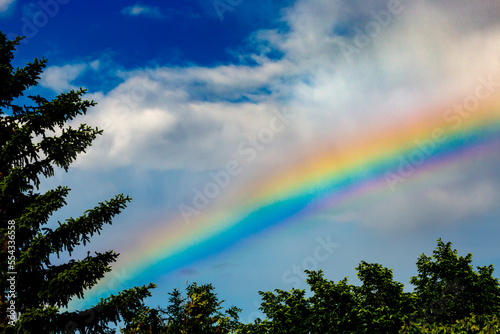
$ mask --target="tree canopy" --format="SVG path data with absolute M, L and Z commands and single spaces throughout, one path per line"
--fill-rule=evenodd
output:
M 198 286 L 194 284 L 188 286 L 185 300 L 177 289 L 170 296 L 168 307 L 155 309 L 145 308 L 126 328 L 123 333 L 148 333 L 152 327 L 155 333 L 222 333 L 255 334 L 273 333 L 284 334 L 339 334 L 442 333 L 500 333 L 499 307 L 500 287 L 498 279 L 493 278 L 493 266 L 472 268 L 472 254 L 463 257 L 447 243 L 439 239 L 436 248 L 431 256 L 421 255 L 417 262 L 417 276 L 411 277 L 410 282 L 414 287 L 413 292 L 405 292 L 403 284 L 394 280 L 392 270 L 375 263 L 362 262 L 355 268 L 361 284 L 357 286 L 349 284 L 347 277 L 337 283 L 326 279 L 322 271 L 306 271 L 309 291 L 297 289 L 286 291 L 277 289 L 272 292 L 259 292 L 262 298 L 260 309 L 265 315 L 265 319 L 257 319 L 252 323 L 245 324 L 238 322 L 239 309 L 232 307 L 224 314 L 218 311 L 222 306 L 215 294 L 211 285 Z
M 240 325 L 238 313 L 242 310 L 234 306 L 222 312 L 224 300 L 220 301 L 211 284 L 199 285 L 192 283 L 187 286 L 185 296 L 177 289 L 169 293 L 168 306 L 166 309 L 159 307 L 155 309 L 144 307 L 135 319 L 127 322 L 125 328 L 121 332 L 125 334 L 142 333 L 172 333 L 225 334 L 234 333 Z
M 474 333 L 488 329 L 497 334 L 500 327 L 498 318 L 500 303 L 500 286 L 498 280 L 493 277 L 493 266 L 477 267 L 477 272 L 472 266 L 472 253 L 464 257 L 458 255 L 457 250 L 453 250 L 450 242 L 444 243 L 440 238 L 432 256 L 421 255 L 417 262 L 418 275 L 411 278 L 410 283 L 414 285 L 413 292 L 404 292 L 403 284 L 393 280 L 392 270 L 386 268 L 379 264 L 370 264 L 363 261 L 356 269 L 362 286 L 349 285 L 347 277 L 337 283 L 325 279 L 322 271 L 306 271 L 308 277 L 306 281 L 312 293 L 311 297 L 305 298 L 306 291 L 294 289 L 290 291 L 260 292 L 263 300 L 261 308 L 267 318 L 241 326 L 240 333 L 375 333 L 421 333 L 425 332 Z
M 36 59 L 21 68 L 13 68 L 12 63 L 15 49 L 22 39 L 9 40 L 0 31 L 0 231 L 2 238 L 2 248 L 0 252 L 1 274 L 1 290 L 10 292 L 0 298 L 0 331 L 7 333 L 64 333 L 78 331 L 84 333 L 102 333 L 110 331 L 108 323 L 130 318 L 143 306 L 142 300 L 150 295 L 153 284 L 126 290 L 102 300 L 92 308 L 74 312 L 60 311 L 73 298 L 83 296 L 84 291 L 93 287 L 111 268 L 118 255 L 112 251 L 98 253 L 57 265 L 51 263 L 50 256 L 67 252 L 70 256 L 79 245 L 88 246 L 91 237 L 100 232 L 105 224 L 111 224 L 113 217 L 120 213 L 131 199 L 127 196 L 120 194 L 84 212 L 80 217 L 67 219 L 54 228 L 48 227 L 50 217 L 66 204 L 66 197 L 71 189 L 61 186 L 43 193 L 37 193 L 42 179 L 53 176 L 56 167 L 67 170 L 78 154 L 83 152 L 102 131 L 82 123 L 76 129 L 67 124 L 96 104 L 82 98 L 86 91 L 81 89 L 59 94 L 52 101 L 38 95 L 26 95 L 30 88 L 35 87 L 47 62 L 46 58 Z M 26 105 L 26 100 L 31 101 L 31 105 Z

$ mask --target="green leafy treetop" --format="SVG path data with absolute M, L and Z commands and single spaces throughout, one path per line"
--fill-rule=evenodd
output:
M 143 305 L 142 300 L 148 296 L 154 285 L 133 288 L 106 298 L 90 309 L 77 312 L 61 312 L 59 308 L 67 306 L 71 298 L 83 296 L 84 291 L 95 285 L 110 270 L 110 265 L 119 255 L 112 251 L 100 253 L 58 265 L 52 265 L 49 258 L 53 254 L 64 252 L 71 254 L 77 245 L 86 245 L 94 234 L 100 232 L 104 224 L 111 224 L 112 218 L 123 210 L 130 198 L 121 194 L 102 203 L 75 219 L 69 218 L 54 229 L 45 227 L 51 215 L 66 204 L 65 199 L 69 191 L 67 187 L 59 187 L 42 194 L 36 192 L 40 184 L 40 178 L 54 176 L 54 165 L 67 170 L 78 154 L 84 151 L 102 131 L 84 124 L 76 128 L 66 126 L 66 122 L 86 113 L 87 109 L 95 105 L 93 101 L 81 100 L 86 90 L 82 89 L 61 94 L 51 101 L 39 96 L 27 96 L 32 102 L 31 106 L 17 105 L 18 98 L 23 96 L 26 90 L 36 85 L 46 64 L 46 59 L 36 59 L 22 68 L 13 68 L 11 64 L 14 51 L 21 39 L 10 41 L 0 31 L 0 234 L 2 245 L 0 252 L 1 281 L 1 291 L 16 291 L 8 296 L 3 292 L 0 301 L 0 332 L 5 333 L 102 333 L 110 331 L 108 324 L 133 318 Z M 19 320 L 14 321 L 13 308 Z
M 476 272 L 471 264 L 472 260 L 471 252 L 465 257 L 457 255 L 457 250 L 452 250 L 450 241 L 446 244 L 439 238 L 437 247 L 433 252 L 432 256 L 421 255 L 417 262 L 418 275 L 411 278 L 410 283 L 415 286 L 415 294 L 417 305 L 423 306 L 412 315 L 411 319 L 419 319 L 421 322 L 451 324 L 472 314 L 479 315 L 487 315 L 500 314 L 500 288 L 498 280 L 492 276 L 494 271 L 493 265 L 478 267 Z
M 184 298 L 181 292 L 177 289 L 170 293 L 169 304 L 166 309 L 161 308 L 155 309 L 145 307 L 138 313 L 134 319 L 126 322 L 126 326 L 121 332 L 125 334 L 153 333 L 158 334 L 175 334 L 179 333 L 188 334 L 225 334 L 234 333 L 240 325 L 238 313 L 242 310 L 233 306 L 222 312 L 224 300 L 220 302 L 211 284 L 199 285 L 193 283 L 186 286 L 186 298 Z
M 313 333 L 332 334 L 343 333 L 348 334 L 357 333 L 378 334 L 397 333 L 403 324 L 403 315 L 410 310 L 409 294 L 403 292 L 403 284 L 393 281 L 391 271 L 378 264 L 369 264 L 363 261 L 357 268 L 358 276 L 363 284 L 360 287 L 348 284 L 347 277 L 337 283 L 324 279 L 322 271 L 305 271 L 308 275 L 307 283 L 312 293 L 311 297 L 305 298 L 305 290 L 294 289 L 290 292 L 279 290 L 273 292 L 260 292 L 263 300 L 260 309 L 265 313 L 267 318 L 262 321 L 258 318 L 254 324 L 241 325 L 240 333 L 252 334 L 257 333 L 285 333 L 306 334 Z
M 446 244 L 439 239 L 436 249 L 431 257 L 421 255 L 417 263 L 418 275 L 409 281 L 415 286 L 414 292 L 404 293 L 402 284 L 393 280 L 392 270 L 375 263 L 370 264 L 362 261 L 356 269 L 362 286 L 349 285 L 347 277 L 337 283 L 324 279 L 322 271 L 306 271 L 309 277 L 306 281 L 310 288 L 312 296 L 307 298 L 304 290 L 293 289 L 289 292 L 281 290 L 273 292 L 259 292 L 263 300 L 260 308 L 266 316 L 265 320 L 258 319 L 253 323 L 240 325 L 238 334 L 282 333 L 287 334 L 351 334 L 356 333 L 377 334 L 400 333 L 500 333 L 500 322 L 498 318 L 500 311 L 500 286 L 498 280 L 492 276 L 494 266 L 478 267 L 476 272 L 471 265 L 472 255 L 458 256 L 457 251 L 451 249 L 451 243 Z

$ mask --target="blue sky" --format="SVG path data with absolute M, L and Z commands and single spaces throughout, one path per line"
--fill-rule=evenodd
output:
M 134 197 L 128 208 L 91 243 L 94 250 L 112 249 L 125 255 L 136 250 L 140 235 L 177 221 L 179 204 L 191 200 L 195 188 L 206 183 L 211 171 L 220 170 L 238 151 L 238 145 L 264 127 L 277 111 L 286 109 L 296 116 L 293 122 L 271 142 L 211 206 L 226 211 L 245 198 L 245 189 L 271 174 L 288 168 L 307 156 L 303 153 L 322 146 L 326 137 L 342 146 L 342 139 L 413 118 L 415 113 L 468 94 L 483 76 L 500 80 L 500 6 L 497 1 L 488 0 L 470 5 L 468 1 L 417 2 L 324 0 L 252 1 L 77 1 L 60 0 L 42 1 L 0 0 L 0 29 L 11 36 L 27 34 L 14 59 L 19 66 L 37 56 L 50 59 L 36 92 L 49 96 L 84 86 L 98 105 L 80 120 L 106 130 L 87 154 L 81 156 L 67 175 L 61 171 L 43 185 L 43 190 L 62 183 L 73 189 L 66 206 L 54 219 L 76 215 L 119 192 Z M 395 191 L 385 189 L 372 194 L 360 195 L 316 215 L 245 238 L 218 253 L 187 264 L 176 272 L 160 273 L 150 279 L 158 285 L 149 304 L 166 305 L 167 292 L 188 282 L 213 283 L 220 297 L 243 308 L 242 321 L 250 321 L 258 314 L 259 290 L 306 288 L 292 268 L 306 264 L 320 243 L 317 238 L 330 238 L 338 247 L 314 269 L 324 269 L 329 279 L 355 278 L 354 267 L 362 260 L 377 262 L 395 270 L 395 278 L 405 284 L 414 273 L 417 256 L 433 251 L 437 237 L 452 242 L 461 253 L 473 252 L 476 265 L 500 264 L 498 249 L 500 182 L 498 150 L 486 156 L 478 156 L 413 178 Z M 364 44 L 355 38 L 374 21 L 380 29 Z M 123 284 L 140 284 L 126 274 L 126 264 L 118 274 Z M 392 9 L 389 16 L 377 19 L 378 14 Z M 76 255 L 88 252 L 82 248 Z

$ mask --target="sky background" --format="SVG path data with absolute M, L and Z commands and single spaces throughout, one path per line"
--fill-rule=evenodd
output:
M 166 230 L 195 229 L 214 220 L 218 213 L 229 214 L 253 200 L 253 194 L 325 150 L 348 150 L 358 138 L 424 117 L 444 116 L 457 101 L 463 101 L 487 81 L 493 95 L 500 96 L 500 3 L 496 1 L 354 1 L 301 0 L 141 1 L 90 1 L 53 0 L 43 1 L 0 0 L 0 29 L 10 37 L 26 35 L 14 59 L 17 67 L 37 57 L 50 60 L 35 92 L 49 98 L 78 87 L 89 89 L 86 96 L 99 104 L 78 120 L 104 129 L 104 133 L 84 155 L 80 156 L 69 173 L 59 171 L 42 185 L 42 191 L 60 184 L 71 187 L 68 205 L 55 216 L 53 222 L 78 215 L 120 192 L 132 196 L 133 202 L 86 248 L 82 247 L 73 255 L 84 256 L 89 249 L 99 251 L 111 249 L 122 254 L 102 291 L 107 293 L 152 281 L 158 285 L 147 304 L 166 306 L 169 291 L 186 286 L 186 282 L 213 283 L 220 298 L 243 309 L 241 320 L 247 323 L 259 315 L 259 290 L 305 288 L 304 278 L 296 269 L 323 269 L 327 278 L 337 281 L 348 275 L 354 284 L 359 261 L 376 262 L 394 270 L 394 277 L 410 290 L 409 277 L 416 274 L 415 262 L 421 253 L 430 255 L 438 238 L 452 242 L 462 255 L 473 252 L 475 265 L 499 265 L 500 153 L 498 142 L 483 152 L 465 155 L 438 166 L 425 165 L 396 186 L 384 181 L 372 189 L 354 192 L 309 214 L 291 215 L 279 223 L 203 247 L 177 265 L 145 269 L 142 276 L 134 268 L 150 238 L 155 237 L 156 246 Z M 196 207 L 196 196 L 232 161 L 237 161 L 241 170 L 200 209 Z M 268 132 L 277 119 L 281 121 L 279 130 Z M 185 207 L 193 208 L 197 214 L 186 214 Z M 332 245 L 328 249 L 316 250 L 325 243 Z M 84 303 L 74 302 L 73 307 L 83 307 Z M 173 237 L 164 235 L 165 243 Z

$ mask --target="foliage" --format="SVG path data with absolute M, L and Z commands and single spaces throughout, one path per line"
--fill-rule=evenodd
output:
M 197 286 L 196 282 L 187 286 L 186 291 L 186 298 L 184 299 L 180 290 L 176 289 L 170 294 L 169 304 L 166 310 L 161 308 L 155 309 L 144 308 L 136 317 L 126 322 L 126 328 L 121 332 L 126 334 L 145 333 L 181 333 L 186 334 L 190 333 L 205 334 L 219 333 L 221 334 L 234 332 L 239 324 L 238 318 L 238 314 L 241 310 L 235 307 L 231 307 L 224 312 L 221 312 L 224 300 L 219 301 L 217 295 L 213 292 L 214 288 L 211 284 Z
M 498 333 L 499 320 L 495 315 L 499 313 L 500 301 L 500 286 L 497 279 L 493 277 L 493 266 L 478 267 L 476 272 L 471 265 L 472 255 L 458 256 L 457 251 L 451 249 L 451 243 L 444 244 L 439 238 L 436 249 L 431 257 L 421 255 L 417 263 L 418 275 L 409 281 L 416 286 L 413 292 L 403 292 L 404 285 L 393 280 L 392 271 L 378 264 L 370 264 L 363 261 L 356 269 L 362 286 L 349 285 L 346 277 L 337 283 L 324 279 L 322 271 L 306 271 L 308 277 L 306 281 L 310 288 L 311 296 L 306 298 L 306 291 L 293 289 L 289 292 L 278 290 L 274 292 L 260 292 L 263 300 L 260 308 L 266 316 L 265 320 L 258 319 L 253 323 L 240 325 L 238 333 L 319 333 L 381 333 Z
M 84 124 L 74 128 L 66 124 L 85 112 L 96 103 L 81 99 L 86 90 L 73 90 L 48 100 L 38 95 L 25 96 L 25 92 L 36 85 L 46 64 L 46 59 L 36 59 L 24 67 L 15 69 L 11 64 L 16 47 L 20 44 L 21 37 L 9 42 L 4 34 L 0 33 L 0 230 L 2 247 L 0 251 L 0 262 L 1 270 L 0 287 L 2 291 L 15 291 L 7 298 L 4 293 L 0 299 L 0 331 L 8 333 L 57 333 L 79 331 L 83 333 L 103 333 L 109 331 L 107 323 L 129 318 L 141 307 L 143 299 L 150 295 L 149 290 L 155 287 L 151 285 L 127 290 L 103 300 L 93 308 L 79 312 L 61 312 L 59 308 L 67 306 L 71 298 L 83 296 L 84 291 L 95 285 L 110 270 L 110 265 L 119 255 L 112 251 L 90 255 L 82 259 L 72 259 L 67 263 L 55 265 L 51 264 L 51 256 L 67 252 L 71 255 L 75 248 L 80 245 L 86 246 L 93 235 L 100 232 L 105 224 L 112 224 L 112 218 L 123 210 L 131 199 L 121 194 L 86 211 L 78 218 L 69 218 L 54 228 L 48 228 L 49 219 L 53 213 L 65 205 L 69 189 L 64 186 L 42 193 L 37 193 L 42 178 L 53 176 L 55 166 L 67 170 L 78 154 L 83 152 L 102 131 Z M 14 326 L 14 313 L 7 309 L 13 305 L 19 318 Z
M 275 293 L 267 292 L 260 292 L 263 302 L 260 309 L 266 314 L 267 318 L 263 321 L 257 320 L 255 324 L 241 325 L 241 333 L 385 333 L 396 333 L 403 324 L 402 317 L 410 308 L 409 295 L 404 293 L 402 284 L 392 280 L 392 272 L 378 264 L 370 264 L 363 262 L 357 268 L 359 277 L 363 285 L 359 287 L 348 284 L 347 278 L 336 283 L 325 279 L 322 271 L 306 271 L 308 275 L 307 282 L 313 295 L 309 298 L 305 298 L 305 290 L 294 289 L 290 292 L 279 290 Z
M 405 324 L 400 333 L 409 334 L 432 333 L 439 333 L 480 334 L 495 334 L 500 333 L 500 320 L 497 315 L 485 315 L 477 316 L 472 314 L 468 317 L 456 321 L 452 324 L 431 323 L 413 323 Z
M 472 253 L 464 257 L 457 255 L 457 251 L 451 249 L 451 242 L 446 244 L 438 239 L 438 246 L 431 257 L 422 254 L 417 262 L 418 275 L 411 278 L 410 283 L 415 286 L 416 303 L 423 306 L 411 317 L 424 322 L 453 323 L 470 315 L 496 314 L 500 313 L 500 288 L 497 280 L 492 275 L 494 270 L 492 265 L 479 267 L 477 273 L 472 266 Z

